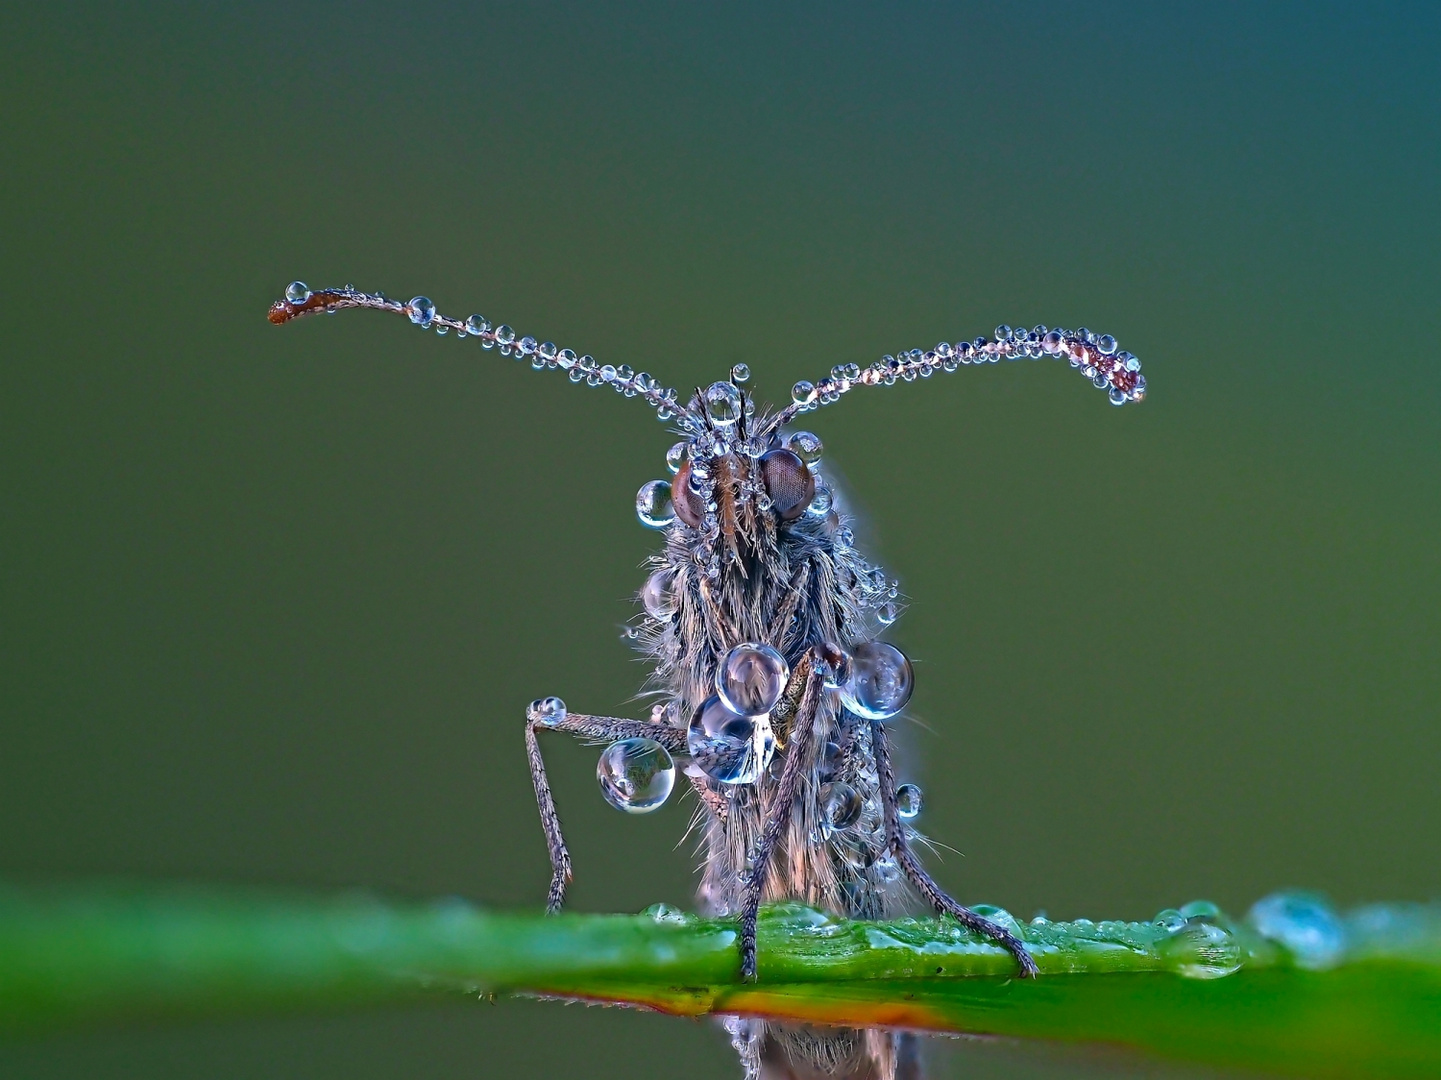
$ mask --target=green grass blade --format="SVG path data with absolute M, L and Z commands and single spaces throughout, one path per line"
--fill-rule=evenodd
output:
M 240 890 L 141 887 L 27 888 L 0 885 L 0 1031 L 19 1032 L 95 1021 L 343 1007 L 447 993 L 530 993 L 639 1005 L 679 1014 L 737 1013 L 829 1023 L 868 1024 L 1126 1045 L 1180 1060 L 1315 1076 L 1441 1075 L 1441 909 L 1418 905 L 1375 906 L 1341 918 L 1310 901 L 1276 897 L 1257 906 L 1247 924 L 1234 925 L 1208 905 L 1193 905 L 1149 923 L 1039 923 L 1019 928 L 1044 974 L 1038 981 L 1017 981 L 1006 953 L 946 922 L 919 918 L 880 923 L 843 922 L 791 905 L 768 910 L 760 926 L 760 982 L 740 982 L 733 926 L 662 910 L 637 916 L 494 914 L 454 900 L 424 905 L 390 904 L 357 894 L 328 899 Z

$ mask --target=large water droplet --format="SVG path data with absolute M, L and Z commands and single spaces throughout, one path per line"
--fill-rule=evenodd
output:
M 792 394 L 794 404 L 803 407 L 812 404 L 818 396 L 815 386 L 807 380 L 803 380 L 794 384 Z
M 1283 946 L 1291 955 L 1297 967 L 1310 970 L 1321 970 L 1335 966 L 1341 960 L 1346 948 L 1345 927 L 1338 915 L 1323 899 L 1307 893 L 1277 893 L 1257 901 L 1246 919 L 1261 935 Z
M 1104 355 L 1111 355 L 1115 353 L 1117 348 L 1117 343 L 1115 338 L 1108 334 L 1103 334 L 1097 339 L 1096 344 L 1099 351 Z
M 1182 927 L 1157 943 L 1158 950 L 1173 970 L 1188 978 L 1213 979 L 1230 975 L 1242 967 L 1243 951 L 1240 942 L 1229 929 L 1211 920 L 1210 916 L 1199 915 L 1187 918 Z
M 643 910 L 641 914 L 651 917 L 657 924 L 674 925 L 685 925 L 696 919 L 683 910 L 664 903 L 656 903 Z
M 597 768 L 597 777 L 604 799 L 616 808 L 631 814 L 648 813 L 660 807 L 670 795 L 674 784 L 675 770 L 671 755 L 658 741 L 649 738 L 640 737 L 622 740 L 612 744 L 601 753 Z
M 675 571 L 663 567 L 652 573 L 647 579 L 641 590 L 641 600 L 645 610 L 652 618 L 662 621 L 668 620 L 678 611 L 678 599 L 675 588 Z
M 686 459 L 689 445 L 686 441 L 676 442 L 667 452 L 666 457 L 667 467 L 672 474 L 677 473 Z
M 741 397 L 739 389 L 729 381 L 712 383 L 703 393 L 703 400 L 707 414 L 715 425 L 728 426 L 735 423 L 741 415 Z
M 567 712 L 566 706 L 563 700 L 553 695 L 533 701 L 527 708 L 527 718 L 533 721 L 542 721 L 552 724 L 561 722 L 566 718 Z
M 466 328 L 469 334 L 479 336 L 488 333 L 490 329 L 490 324 L 484 317 L 478 314 L 471 314 L 466 321 Z
M 718 695 L 713 695 L 697 708 L 688 726 L 687 737 L 688 748 L 696 764 L 712 779 L 725 784 L 753 784 L 769 763 L 774 751 L 774 738 L 768 718 L 742 716 L 729 709 Z
M 832 494 L 829 488 L 823 485 L 817 485 L 812 499 L 807 509 L 810 514 L 818 516 L 824 516 L 830 512 L 833 504 Z
M 971 910 L 1015 936 L 1020 936 L 1021 928 L 1018 922 L 1010 912 L 1002 907 L 986 904 L 978 904 L 972 906 Z
M 913 672 L 909 661 L 899 649 L 883 642 L 868 642 L 856 647 L 851 654 L 849 678 L 840 691 L 843 702 L 850 711 L 864 718 L 882 720 L 892 718 L 906 706 L 913 690 Z
M 494 335 L 495 341 L 502 346 L 510 346 L 515 340 L 515 332 L 511 327 L 505 324 L 501 324 L 495 328 Z
M 788 442 L 789 447 L 807 466 L 814 467 L 820 463 L 823 452 L 823 444 L 821 439 L 813 433 L 808 431 L 799 431 L 792 434 Z
M 783 656 L 768 644 L 744 643 L 732 648 L 723 658 L 716 671 L 715 683 L 718 694 L 727 707 L 739 715 L 754 717 L 769 713 L 779 700 L 790 677 L 789 667 Z
M 436 312 L 435 304 L 428 298 L 421 295 L 413 298 L 408 306 L 408 316 L 413 323 L 423 328 L 429 328 L 433 322 Z
M 1174 933 L 1182 928 L 1186 922 L 1186 917 L 1174 908 L 1164 909 L 1156 915 L 1152 921 L 1159 928 L 1168 933 Z
M 307 285 L 303 282 L 297 280 L 290 283 L 285 290 L 285 299 L 292 304 L 302 304 L 308 300 L 312 294 Z
M 919 815 L 923 807 L 923 795 L 921 789 L 915 784 L 907 783 L 899 786 L 896 791 L 897 814 L 904 820 L 913 820 Z
M 653 480 L 643 485 L 638 491 L 636 498 L 636 508 L 638 517 L 642 524 L 650 528 L 663 529 L 670 525 L 675 519 L 675 513 L 671 498 L 671 484 L 666 480 Z
M 840 781 L 825 784 L 820 788 L 819 796 L 823 828 L 829 833 L 842 831 L 851 828 L 859 820 L 863 807 L 863 802 L 859 794 L 852 785 Z
M 899 614 L 898 606 L 892 602 L 888 602 L 881 605 L 876 612 L 876 617 L 881 626 L 889 626 L 895 622 Z

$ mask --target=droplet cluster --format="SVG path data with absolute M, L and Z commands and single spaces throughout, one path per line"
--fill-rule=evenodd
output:
M 315 290 L 295 280 L 269 311 L 270 322 L 283 323 L 300 316 L 355 307 L 401 313 L 417 326 L 444 335 L 453 331 L 458 339 L 474 337 L 485 347 L 530 363 L 533 368 L 564 371 L 570 380 L 593 386 L 608 385 L 625 396 L 643 398 L 662 422 L 677 419 L 692 430 L 722 428 L 753 412 L 753 402 L 739 390 L 751 375 L 747 363 L 734 364 L 729 381 L 714 383 L 688 404 L 682 404 L 676 391 L 661 386 L 647 372 L 636 372 L 626 365 L 599 364 L 593 357 L 529 336 L 475 314 L 462 321 L 439 313 L 431 299 L 420 295 L 406 302 L 351 287 Z M 814 383 L 806 379 L 793 385 L 791 403 L 760 426 L 772 434 L 798 414 L 836 401 L 855 386 L 880 386 L 929 377 L 937 371 L 951 372 L 962 366 L 1042 356 L 1065 360 L 1089 379 L 1117 405 L 1144 400 L 1147 388 L 1138 358 L 1120 349 L 1113 335 L 1037 325 L 1029 329 L 998 325 L 990 338 L 980 336 L 971 341 L 941 342 L 931 349 L 915 348 L 884 356 L 864 369 L 853 363 L 835 365 L 828 376 Z
M 1101 389 L 1107 390 L 1113 405 L 1143 401 L 1147 389 L 1139 360 L 1131 353 L 1118 350 L 1116 339 L 1109 334 L 1097 335 L 1085 328 L 1073 330 L 1038 325 L 1028 330 L 1003 325 L 996 327 L 992 338 L 978 337 L 972 341 L 942 342 L 929 350 L 914 349 L 886 355 L 864 369 L 854 364 L 835 365 L 829 376 L 814 383 L 804 380 L 792 387 L 792 403 L 779 414 L 779 423 L 786 423 L 797 414 L 834 402 L 856 386 L 887 386 L 929 377 L 938 371 L 953 372 L 959 367 L 1007 360 L 1051 358 L 1066 361 Z
M 286 287 L 285 298 L 272 305 L 268 316 L 272 323 L 283 323 L 300 316 L 321 312 L 331 313 L 348 308 L 363 308 L 403 314 L 416 326 L 445 335 L 453 332 L 458 339 L 475 338 L 483 348 L 529 363 L 536 369 L 564 371 L 572 382 L 584 382 L 592 386 L 607 385 L 626 397 L 639 397 L 655 409 L 660 420 L 669 422 L 681 412 L 676 390 L 665 388 L 646 372 L 637 372 L 626 365 L 601 365 L 590 355 L 578 355 L 572 350 L 522 334 L 505 324 L 494 325 L 482 315 L 474 314 L 463 320 L 440 314 L 431 299 L 420 295 L 407 302 L 388 298 L 383 293 L 366 293 L 348 285 L 343 288 L 312 290 L 299 280 Z

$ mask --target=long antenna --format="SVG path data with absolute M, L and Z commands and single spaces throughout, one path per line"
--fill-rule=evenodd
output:
M 1028 331 L 1003 325 L 996 327 L 994 341 L 982 337 L 953 344 L 943 342 L 929 350 L 915 349 L 884 357 L 864 369 L 852 364 L 834 366 L 829 377 L 814 383 L 805 380 L 794 385 L 791 404 L 777 414 L 771 427 L 782 427 L 799 413 L 832 404 L 854 387 L 892 385 L 899 379 L 907 381 L 929 377 L 937 371 L 951 372 L 964 365 L 1046 356 L 1067 360 L 1098 388 L 1107 390 L 1114 406 L 1144 400 L 1147 380 L 1140 374 L 1140 361 L 1129 352 L 1118 351 L 1115 337 L 1095 334 L 1084 328 L 1069 330 L 1039 325 Z
M 577 356 L 573 350 L 527 336 L 518 337 L 510 325 L 493 325 L 478 313 L 462 321 L 439 313 L 431 300 L 421 295 L 404 302 L 357 290 L 353 287 L 312 290 L 298 280 L 287 287 L 284 298 L 275 302 L 268 311 L 269 322 L 279 325 L 301 317 L 323 312 L 328 313 L 350 308 L 362 308 L 406 315 L 413 324 L 444 335 L 454 330 L 457 338 L 476 337 L 484 349 L 497 348 L 502 356 L 514 355 L 518 361 L 528 360 L 535 370 L 552 369 L 566 372 L 571 381 L 592 386 L 608 385 L 626 397 L 640 397 L 655 410 L 661 422 L 673 420 L 686 410 L 678 403 L 676 390 L 663 387 L 647 372 L 635 372 L 627 365 L 600 365 L 589 355 Z

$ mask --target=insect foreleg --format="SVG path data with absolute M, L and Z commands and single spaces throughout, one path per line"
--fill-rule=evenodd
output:
M 897 805 L 894 776 L 890 759 L 886 732 L 883 721 L 871 720 L 872 748 L 876 761 L 888 848 L 907 877 L 938 913 L 950 915 L 964 926 L 1000 944 L 1014 956 L 1024 977 L 1036 977 L 1038 968 L 1020 940 L 1002 927 L 965 907 L 944 892 L 923 868 L 911 849 L 900 818 Z
M 547 913 L 556 913 L 563 905 L 566 887 L 573 876 L 571 860 L 564 841 L 560 822 L 546 774 L 536 734 L 540 729 L 565 732 L 593 742 L 610 742 L 622 739 L 641 737 L 655 739 L 674 755 L 686 754 L 686 733 L 680 729 L 652 722 L 574 714 L 566 714 L 560 718 L 542 717 L 527 720 L 525 731 L 526 749 L 543 829 L 545 833 L 553 872 L 547 900 Z
M 766 879 L 771 855 L 780 836 L 788 824 L 799 788 L 805 748 L 811 740 L 811 730 L 818 712 L 826 667 L 818 650 L 814 650 L 799 663 L 793 678 L 805 679 L 805 688 L 790 728 L 786 759 L 763 831 L 750 856 L 741 887 L 740 908 L 742 974 L 747 980 L 756 978 L 756 938 L 758 907 Z

